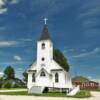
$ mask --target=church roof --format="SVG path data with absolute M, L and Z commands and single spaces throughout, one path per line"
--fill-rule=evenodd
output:
M 43 28 L 41 36 L 39 40 L 51 40 L 49 35 L 48 26 L 45 24 Z

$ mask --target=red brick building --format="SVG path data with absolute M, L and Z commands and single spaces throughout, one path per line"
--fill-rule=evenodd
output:
M 80 86 L 80 90 L 81 89 L 94 90 L 100 89 L 99 88 L 99 83 L 93 81 L 89 81 L 87 82 L 74 82 L 74 85 L 79 85 Z
M 99 83 L 94 81 L 91 81 L 83 77 L 78 77 L 80 76 L 76 77 L 73 79 L 73 84 L 77 86 L 78 84 L 80 87 L 80 89 L 91 90 L 98 90 L 99 88 Z

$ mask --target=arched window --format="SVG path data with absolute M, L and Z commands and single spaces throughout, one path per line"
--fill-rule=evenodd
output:
M 59 81 L 59 76 L 57 72 L 55 75 L 55 83 L 58 83 Z
M 42 43 L 42 49 L 45 49 L 45 43 Z
M 46 76 L 44 71 L 42 71 L 40 75 L 41 76 L 43 77 Z
M 32 78 L 32 82 L 35 82 L 35 73 L 33 73 Z

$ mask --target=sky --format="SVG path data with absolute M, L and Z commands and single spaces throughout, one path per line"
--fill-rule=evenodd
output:
M 22 78 L 22 73 L 27 69 L 29 65 L 33 63 L 36 58 L 36 45 L 37 41 L 40 37 L 44 24 L 43 18 L 47 16 L 48 20 L 47 23 L 54 47 L 60 49 L 64 54 L 68 60 L 70 67 L 70 72 L 72 76 L 79 75 L 81 75 L 87 77 L 91 79 L 95 79 L 100 80 L 100 0 L 0 0 L 0 74 L 3 74 L 2 73 L 7 66 L 10 65 L 15 69 L 16 77 L 21 78 Z

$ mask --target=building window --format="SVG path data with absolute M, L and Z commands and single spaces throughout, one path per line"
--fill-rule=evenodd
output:
M 44 61 L 46 59 L 44 57 L 40 60 Z
M 55 75 L 55 83 L 58 83 L 59 81 L 59 76 L 57 72 Z
M 45 43 L 42 43 L 42 49 L 45 49 Z
M 41 76 L 43 77 L 46 76 L 44 71 L 42 71 L 40 75 Z
M 32 78 L 32 82 L 35 82 L 35 73 L 33 73 Z

